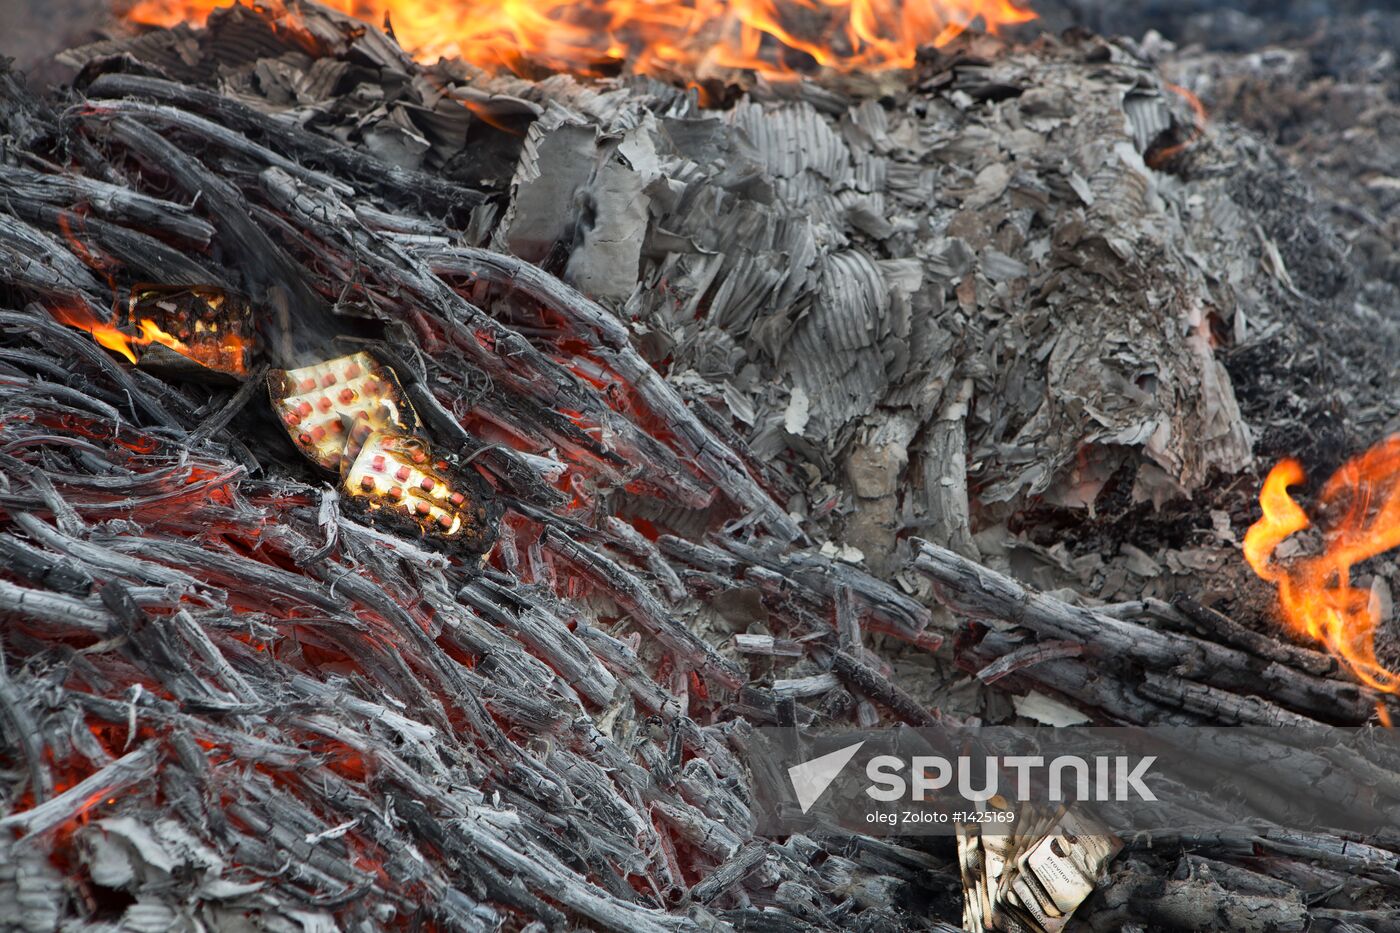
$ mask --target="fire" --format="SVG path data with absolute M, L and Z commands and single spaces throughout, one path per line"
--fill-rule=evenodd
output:
M 918 47 L 946 44 L 979 19 L 988 32 L 1036 18 L 1034 13 L 1010 0 L 322 0 L 329 7 L 375 24 L 390 22 L 402 47 L 423 60 L 457 56 L 488 71 L 527 74 L 532 67 L 585 75 L 612 73 L 620 68 L 640 74 L 694 78 L 721 77 L 734 70 L 751 69 L 770 77 L 789 76 L 816 66 L 842 72 L 907 69 L 913 65 Z M 134 23 L 167 26 L 183 21 L 201 24 L 215 8 L 228 5 L 224 0 L 137 0 L 125 15 Z M 278 18 L 295 18 L 281 0 L 258 3 Z
M 193 347 L 163 329 L 151 318 L 141 318 L 137 323 L 137 334 L 132 334 L 111 324 L 100 322 L 84 307 L 77 305 L 62 305 L 50 308 L 54 318 L 65 325 L 88 332 L 99 345 L 123 356 L 133 364 L 138 363 L 141 349 L 152 344 L 159 344 L 198 362 L 226 371 L 241 372 L 246 367 L 242 361 L 247 351 L 247 342 L 238 336 L 227 334 L 211 342 L 203 342 Z
M 137 363 L 136 338 L 112 325 L 100 322 L 85 309 L 79 306 L 62 305 L 50 309 L 54 318 L 65 325 L 88 332 L 98 344 L 124 356 L 133 364 Z
M 421 424 L 393 369 L 364 351 L 296 369 L 272 371 L 266 384 L 274 407 L 296 449 L 318 466 L 338 474 L 349 503 L 365 511 L 373 524 L 416 533 L 434 540 L 460 544 L 473 554 L 483 554 L 494 542 L 499 512 L 484 501 L 485 484 L 472 483 L 472 474 L 434 456 L 429 442 L 421 433 Z
M 1193 124 L 1190 134 L 1182 141 L 1162 149 L 1149 152 L 1146 161 L 1153 168 L 1160 168 L 1176 156 L 1189 149 L 1204 135 L 1208 119 L 1208 114 L 1204 105 L 1196 94 L 1185 87 L 1169 82 L 1164 82 L 1165 87 L 1182 98 L 1189 106 L 1193 114 Z
M 1290 458 L 1276 465 L 1266 479 L 1259 498 L 1264 516 L 1247 531 L 1243 553 L 1256 574 L 1277 586 L 1284 619 L 1290 627 L 1320 641 L 1363 682 L 1383 692 L 1400 692 L 1400 675 L 1384 667 L 1375 656 L 1374 634 L 1382 619 L 1367 590 L 1351 586 L 1350 571 L 1355 564 L 1400 546 L 1400 435 L 1395 435 L 1345 464 L 1329 479 L 1317 500 L 1320 512 L 1337 515 L 1324 535 L 1325 547 L 1320 555 L 1295 559 L 1285 564 L 1271 561 L 1276 548 L 1291 535 L 1310 526 L 1311 521 L 1287 490 L 1305 479 L 1303 467 Z

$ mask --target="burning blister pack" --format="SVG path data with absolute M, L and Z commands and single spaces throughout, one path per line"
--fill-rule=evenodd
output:
M 191 369 L 189 360 L 208 371 L 235 379 L 247 377 L 254 340 L 251 307 L 247 301 L 220 288 L 205 286 L 136 285 L 131 289 L 126 316 L 142 335 L 135 342 L 142 347 L 139 363 L 144 369 L 176 369 L 182 374 Z
M 354 461 L 365 441 L 376 432 L 413 437 L 421 432 L 419 422 L 393 371 L 366 353 L 358 353 L 292 370 L 276 371 L 269 378 L 269 390 L 279 417 L 298 448 L 308 459 L 329 470 L 341 472 Z
M 296 369 L 276 371 L 269 376 L 269 391 L 277 414 L 297 448 L 312 462 L 338 474 L 348 502 L 359 508 L 368 523 L 436 542 L 453 544 L 477 554 L 486 552 L 493 541 L 500 509 L 485 482 L 471 470 L 454 468 L 448 460 L 435 457 L 394 371 L 367 353 L 358 353 Z
M 344 475 L 343 488 L 369 510 L 376 523 L 401 527 L 412 523 L 420 534 L 462 544 L 470 550 L 482 552 L 491 544 L 494 522 L 480 489 L 480 480 L 462 471 L 454 470 L 446 460 L 433 460 L 427 443 L 420 438 L 376 432 L 368 437 Z
M 1080 904 L 1094 891 L 1108 864 L 1122 847 L 1121 840 L 1079 815 L 1049 811 L 1038 814 L 1021 813 L 1015 835 L 983 833 L 975 826 L 958 826 L 958 853 L 964 888 L 963 928 L 970 933 L 997 931 L 1004 933 L 1061 933 Z M 1004 807 L 996 797 L 984 806 Z

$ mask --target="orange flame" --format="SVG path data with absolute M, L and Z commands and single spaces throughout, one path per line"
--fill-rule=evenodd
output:
M 139 320 L 139 334 L 133 335 L 113 325 L 100 322 L 84 307 L 75 304 L 54 306 L 50 310 L 54 318 L 65 325 L 88 332 L 98 344 L 123 356 L 133 364 L 138 362 L 138 349 L 154 343 L 161 344 L 187 357 L 208 365 L 219 363 L 226 364 L 243 356 L 244 342 L 234 335 L 226 335 L 223 339 L 224 345 L 217 347 L 192 347 L 161 328 L 150 317 Z
M 457 56 L 490 72 L 528 73 L 530 67 L 594 76 L 622 67 L 635 73 L 663 76 L 722 77 L 727 70 L 752 69 L 770 77 L 789 76 L 812 64 L 842 72 L 911 68 L 919 46 L 946 44 L 979 19 L 989 33 L 1036 17 L 1013 0 L 323 0 L 325 5 L 374 24 L 392 20 L 395 36 L 406 50 L 423 60 Z M 164 26 L 186 21 L 199 24 L 227 0 L 138 0 L 125 14 L 133 23 Z M 259 4 L 276 18 L 287 14 L 282 0 L 266 0 Z
M 1380 620 L 1367 591 L 1350 585 L 1350 570 L 1357 563 L 1400 546 L 1400 435 L 1393 436 L 1346 463 L 1327 481 L 1317 502 L 1323 512 L 1339 511 L 1340 516 L 1325 534 L 1325 549 L 1320 555 L 1296 559 L 1285 565 L 1272 562 L 1274 551 L 1288 537 L 1312 524 L 1302 508 L 1289 496 L 1288 487 L 1304 481 L 1302 464 L 1289 458 L 1276 465 L 1265 480 L 1260 496 L 1263 517 L 1250 528 L 1245 537 L 1244 556 L 1257 575 L 1277 586 L 1281 607 L 1288 626 L 1320 641 L 1363 682 L 1383 692 L 1400 692 L 1400 676 L 1384 667 L 1375 656 L 1374 635 Z
M 132 364 L 137 362 L 134 338 L 113 325 L 100 322 L 84 307 L 77 305 L 57 305 L 50 308 L 52 316 L 58 321 L 68 326 L 88 332 L 99 345 L 125 356 Z
M 1189 89 L 1164 80 L 1165 87 L 1185 100 L 1193 114 L 1193 127 L 1187 138 L 1180 142 L 1162 149 L 1149 152 L 1146 162 L 1151 168 L 1160 168 L 1176 156 L 1190 148 L 1204 135 L 1208 120 L 1207 110 L 1197 95 Z

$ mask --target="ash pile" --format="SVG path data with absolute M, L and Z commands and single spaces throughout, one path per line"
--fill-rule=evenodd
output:
M 489 76 L 455 60 L 420 66 L 380 30 L 305 3 L 295 13 L 233 6 L 198 30 L 180 26 L 66 52 L 74 87 L 34 97 L 13 73 L 0 77 L 0 433 L 4 753 L 0 914 L 35 932 L 84 923 L 107 929 L 893 929 L 1018 928 L 994 909 L 968 914 L 978 841 L 880 840 L 827 828 L 774 841 L 755 834 L 744 748 L 755 724 L 813 728 L 945 722 L 1367 724 L 1392 702 L 1329 656 L 1265 631 L 1269 593 L 1239 565 L 1259 465 L 1302 427 L 1318 464 L 1385 423 L 1385 395 L 1358 378 L 1343 412 L 1305 402 L 1296 358 L 1337 359 L 1339 341 L 1306 323 L 1357 306 L 1361 286 L 1337 234 L 1294 169 L 1245 131 L 1207 125 L 1136 43 L 1081 34 L 1017 44 L 973 35 L 923 57 L 910 80 L 751 81 L 691 90 L 652 79 Z M 1196 930 L 1213 917 L 1241 929 L 1359 929 L 1393 915 L 1400 843 L 1250 826 L 1211 837 L 1114 840 L 1072 923 Z M 1400 800 L 1400 780 L 1336 765 L 1379 810 Z M 1287 211 L 1260 200 L 1270 184 L 1290 192 Z

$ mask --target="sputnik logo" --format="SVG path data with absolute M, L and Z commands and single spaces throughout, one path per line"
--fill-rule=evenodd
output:
M 798 802 L 804 815 L 816 803 L 861 747 L 865 744 L 863 740 L 846 747 L 791 767 L 788 772 Z

